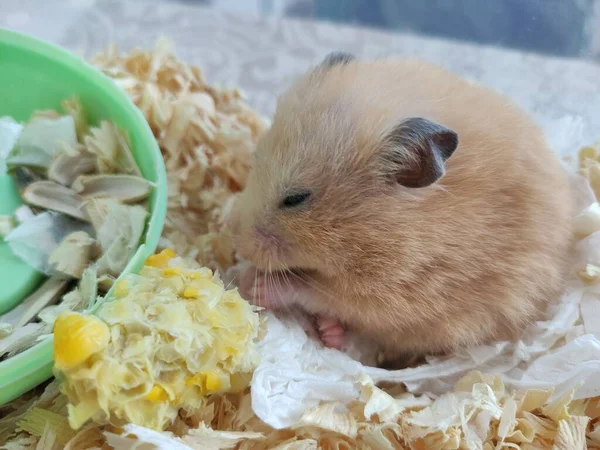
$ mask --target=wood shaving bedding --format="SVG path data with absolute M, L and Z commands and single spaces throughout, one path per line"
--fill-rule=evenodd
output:
M 94 57 L 92 62 L 124 89 L 146 118 L 161 148 L 168 174 L 168 212 L 163 235 L 165 247 L 173 248 L 180 256 L 193 258 L 214 270 L 224 270 L 235 263 L 235 255 L 223 225 L 226 216 L 233 203 L 234 195 L 243 188 L 250 168 L 250 158 L 260 135 L 269 123 L 246 103 L 241 92 L 236 89 L 217 89 L 207 84 L 200 69 L 186 64 L 174 57 L 172 44 L 167 38 L 160 38 L 154 51 L 133 50 L 128 55 L 120 55 L 114 46 Z
M 295 427 L 278 431 L 263 423 L 252 413 L 250 392 L 223 396 L 214 395 L 206 405 L 196 411 L 182 411 L 169 428 L 163 433 L 130 424 L 122 428 L 89 424 L 76 432 L 68 428 L 66 402 L 53 381 L 41 397 L 31 397 L 26 401 L 16 402 L 6 418 L 0 420 L 0 439 L 11 438 L 2 448 L 16 450 L 52 450 L 62 448 L 73 450 L 93 448 L 124 450 L 134 448 L 213 450 L 237 449 L 242 450 L 382 449 L 439 450 L 472 449 L 571 450 L 600 449 L 600 397 L 573 401 L 570 394 L 548 403 L 549 392 L 536 390 L 518 394 L 507 390 L 498 377 L 472 372 L 462 379 L 451 393 L 426 402 L 408 393 L 392 395 L 378 388 L 367 378 L 360 380 L 364 389 L 361 400 L 348 406 L 331 403 L 325 403 L 307 412 Z

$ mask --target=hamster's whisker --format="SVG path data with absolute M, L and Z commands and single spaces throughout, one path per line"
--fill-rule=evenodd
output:
M 315 280 L 311 278 L 307 280 L 291 270 L 286 270 L 286 273 L 297 278 L 302 281 L 307 282 L 309 286 L 313 288 L 318 292 L 324 295 L 329 299 L 335 299 L 335 297 L 326 287 L 319 283 Z
M 269 279 L 267 273 L 262 273 L 263 281 L 262 285 L 263 285 L 262 293 L 259 293 L 259 306 L 264 307 L 263 305 L 266 303 L 266 298 Z
M 291 296 L 288 300 L 283 301 L 282 303 L 288 311 L 292 317 L 296 319 L 298 318 L 295 313 L 297 312 L 297 308 L 294 308 L 295 303 L 297 295 L 296 290 L 292 289 L 288 289 Z M 280 272 L 279 278 L 279 282 L 282 288 L 283 292 L 285 292 L 285 289 L 283 289 L 283 284 L 292 285 L 290 280 L 289 275 L 286 270 Z
M 239 273 L 235 273 L 234 275 L 227 285 L 226 284 L 225 290 L 230 290 L 232 285 L 234 286 L 238 286 L 235 283 L 239 275 Z
M 258 269 L 255 268 L 254 282 L 253 285 L 253 292 L 252 296 L 255 302 L 256 302 L 256 306 L 260 307 L 262 302 L 257 288 L 260 274 L 258 270 Z

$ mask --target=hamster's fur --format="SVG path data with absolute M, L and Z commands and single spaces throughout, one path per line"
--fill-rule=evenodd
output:
M 298 304 L 315 315 L 333 318 L 379 345 L 389 360 L 408 355 L 439 354 L 496 340 L 513 339 L 545 310 L 547 304 L 561 295 L 571 243 L 571 205 L 567 177 L 539 127 L 509 99 L 425 61 L 381 60 L 363 61 L 344 54 L 334 54 L 302 77 L 280 98 L 271 129 L 261 138 L 246 188 L 238 203 L 236 225 L 238 249 L 263 274 L 254 281 L 254 301 L 264 300 L 267 307 Z

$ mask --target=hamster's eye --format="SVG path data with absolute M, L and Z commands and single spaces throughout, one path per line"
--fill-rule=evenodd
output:
M 287 195 L 280 204 L 280 208 L 293 208 L 301 205 L 307 202 L 311 195 L 310 191 L 297 191 L 299 192 L 294 192 Z

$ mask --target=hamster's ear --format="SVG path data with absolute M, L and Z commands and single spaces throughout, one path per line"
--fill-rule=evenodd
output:
M 345 52 L 337 51 L 339 52 L 333 52 L 325 56 L 325 57 L 318 67 L 324 69 L 339 65 L 344 65 L 356 59 L 355 56 L 349 53 Z
M 441 178 L 445 172 L 445 162 L 452 156 L 458 145 L 458 135 L 450 129 L 424 118 L 410 118 L 399 123 L 385 136 L 383 144 L 384 170 L 394 181 L 406 187 L 417 188 L 429 186 Z

